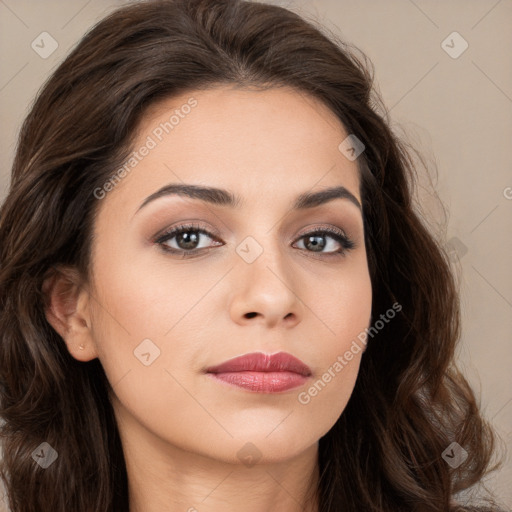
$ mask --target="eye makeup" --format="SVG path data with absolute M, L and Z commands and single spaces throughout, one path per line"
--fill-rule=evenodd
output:
M 201 255 L 217 247 L 225 245 L 218 234 L 214 233 L 197 223 L 183 223 L 158 234 L 152 239 L 152 243 L 159 245 L 164 252 L 184 258 L 189 258 Z M 302 242 L 303 247 L 298 247 L 297 250 L 303 250 L 322 257 L 344 256 L 349 251 L 356 247 L 355 242 L 347 236 L 343 230 L 332 226 L 318 226 L 300 234 L 294 243 Z M 217 244 L 204 247 L 195 247 L 202 244 L 205 238 L 209 238 Z M 339 249 L 323 251 L 327 246 L 328 250 L 333 245 L 338 245 Z M 170 241 L 175 245 L 181 244 L 182 247 L 171 247 Z

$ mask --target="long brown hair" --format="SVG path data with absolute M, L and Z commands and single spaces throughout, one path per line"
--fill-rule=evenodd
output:
M 62 339 L 45 320 L 42 282 L 59 264 L 75 268 L 85 278 L 90 276 L 91 232 L 98 204 L 96 193 L 128 156 L 136 128 L 149 104 L 188 91 L 228 84 L 249 87 L 291 86 L 300 93 L 320 99 L 366 147 L 357 160 L 360 172 L 365 234 L 373 292 L 372 314 L 375 319 L 397 301 L 403 309 L 368 342 L 352 397 L 336 424 L 319 442 L 320 481 L 318 491 L 320 512 L 358 511 L 449 511 L 454 494 L 479 482 L 489 466 L 494 447 L 493 432 L 481 416 L 472 390 L 454 363 L 454 350 L 460 333 L 457 289 L 446 255 L 425 226 L 412 201 L 415 167 L 407 146 L 391 132 L 381 100 L 373 88 L 373 67 L 363 54 L 290 11 L 277 6 L 237 0 L 156 0 L 119 8 L 90 30 L 44 85 L 22 127 L 12 171 L 11 188 L 0 212 L 0 409 L 3 458 L 1 469 L 12 512 L 116 512 L 129 510 L 126 469 L 119 434 L 109 398 L 110 385 L 98 359 L 83 364 L 71 357 Z M 442 458 L 442 453 L 454 440 L 468 452 L 468 459 L 455 470 Z M 59 453 L 56 461 L 43 472 L 31 455 L 45 441 Z

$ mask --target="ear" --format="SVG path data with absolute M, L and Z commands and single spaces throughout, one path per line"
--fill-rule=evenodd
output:
M 82 284 L 82 280 L 77 270 L 73 268 L 60 266 L 52 269 L 44 280 L 42 287 L 42 291 L 45 298 L 45 314 L 48 321 L 64 341 L 70 354 L 79 361 L 88 361 L 97 357 L 96 346 L 92 334 L 90 312 L 90 294 Z

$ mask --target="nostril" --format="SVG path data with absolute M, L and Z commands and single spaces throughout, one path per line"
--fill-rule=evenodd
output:
M 254 312 L 250 312 L 252 313 L 247 313 L 245 316 L 248 318 L 252 318 L 258 314 Z

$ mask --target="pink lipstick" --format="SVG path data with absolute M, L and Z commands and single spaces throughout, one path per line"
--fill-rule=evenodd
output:
M 301 361 L 293 356 L 284 352 L 280 352 L 275 354 L 269 355 L 262 353 L 252 353 L 229 360 L 217 366 L 207 368 L 206 373 L 217 380 L 255 392 L 266 393 L 273 393 L 288 390 L 303 385 L 311 375 L 311 369 Z

